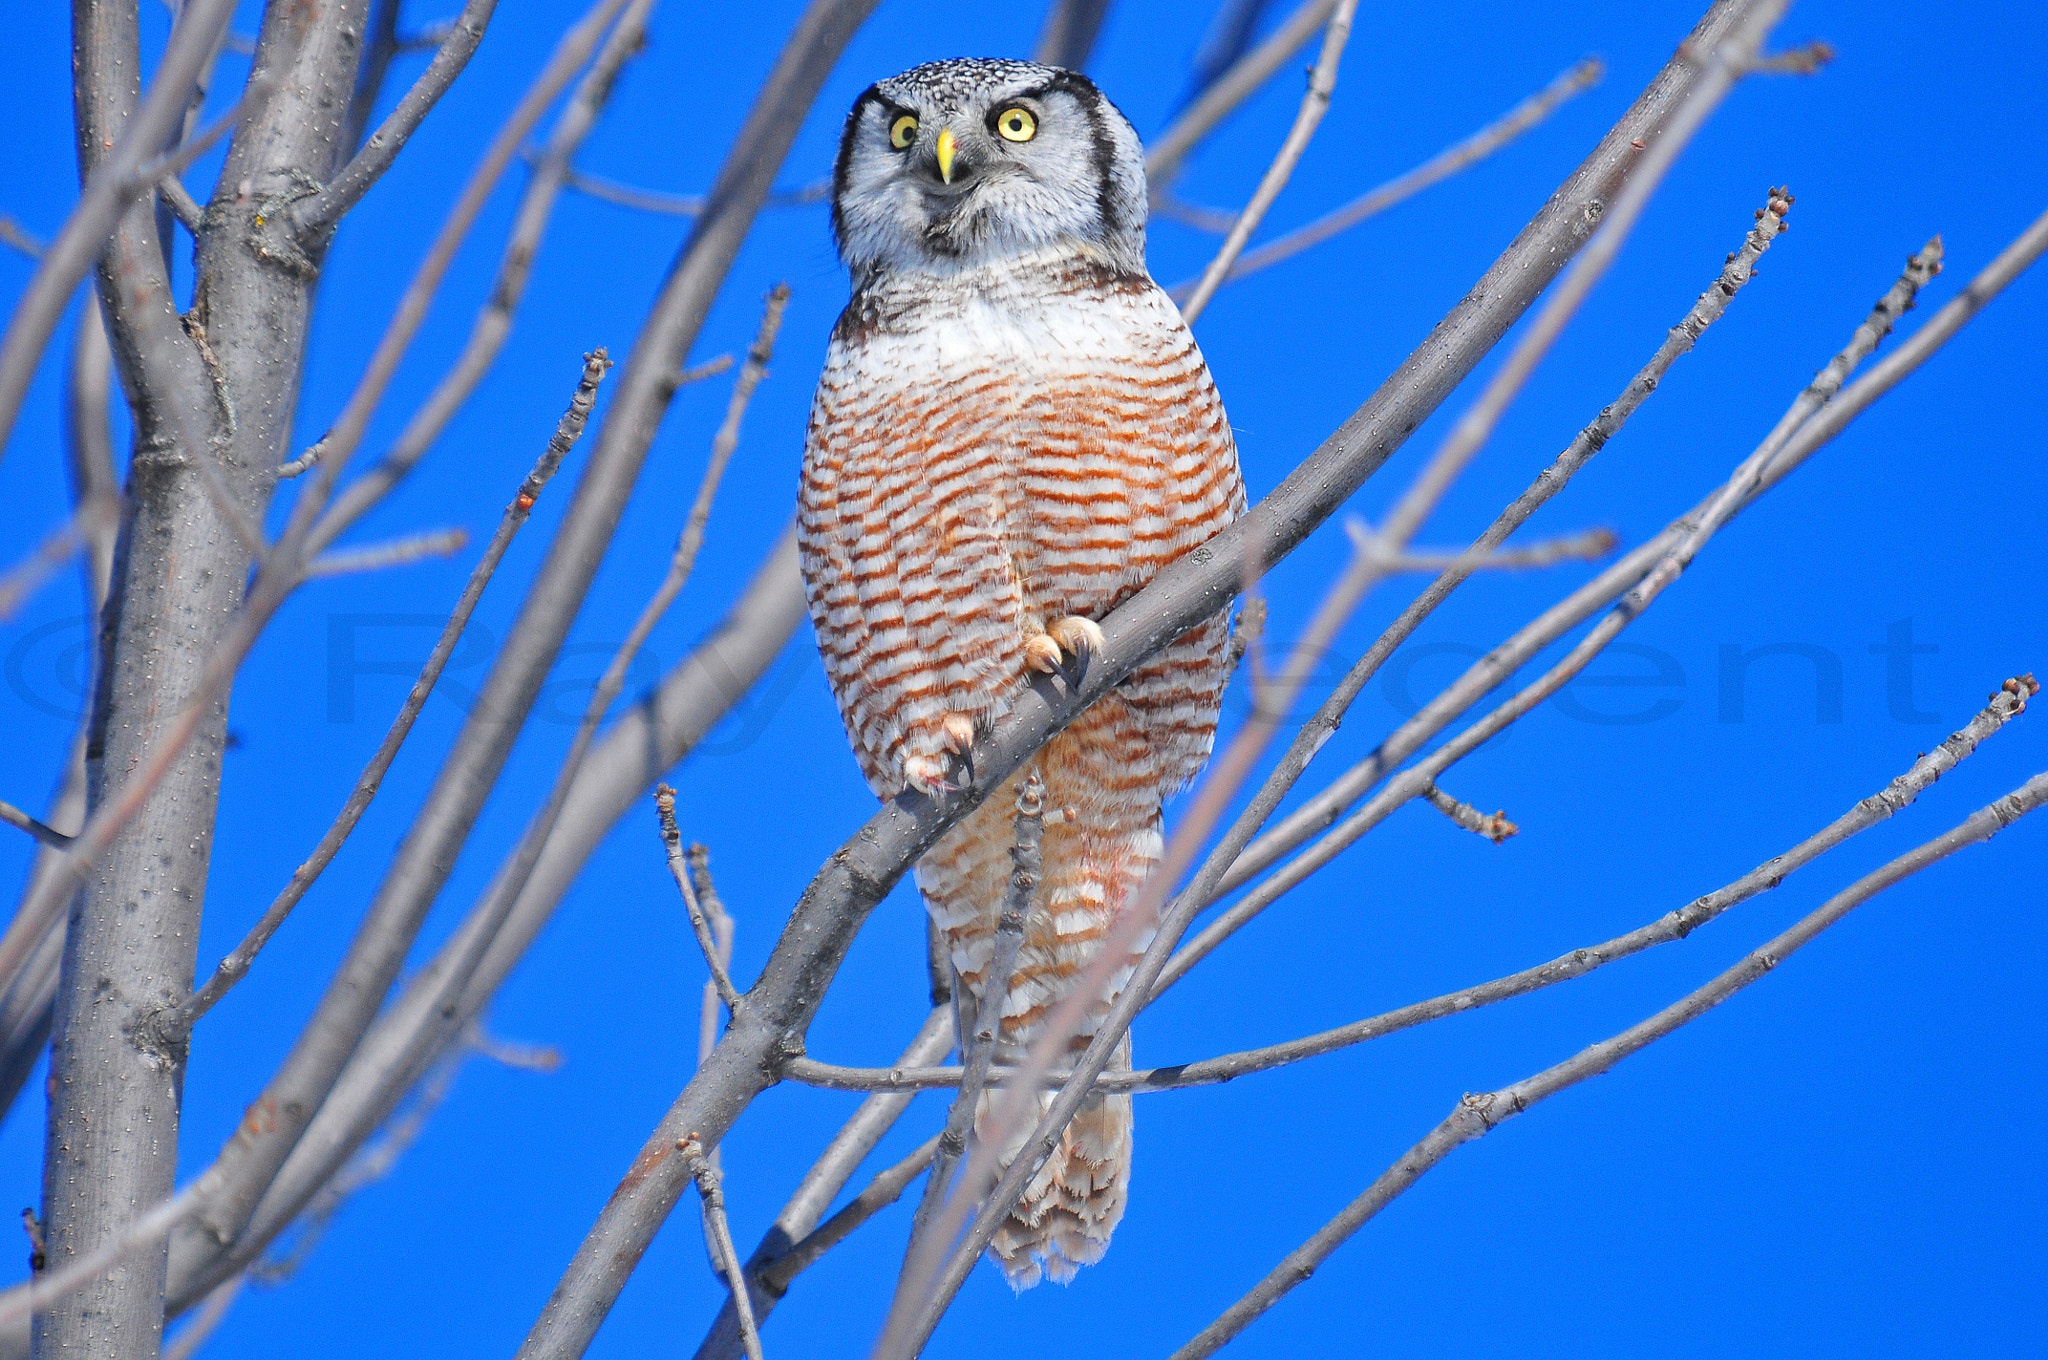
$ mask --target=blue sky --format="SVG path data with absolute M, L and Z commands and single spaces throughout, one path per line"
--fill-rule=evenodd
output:
M 1770 977 L 1678 1035 L 1454 1155 L 1236 1344 L 1237 1355 L 1434 1355 L 1452 1338 L 1511 1336 L 1526 1355 L 1967 1354 L 2030 1349 L 2046 1323 L 2041 1030 L 2048 825 L 2036 818 L 1878 898 Z M 1524 828 L 1497 848 L 1412 805 L 1231 941 L 1138 1023 L 1140 1064 L 1185 1060 L 1300 1035 L 1519 968 L 1648 922 L 1794 844 L 1890 779 L 1972 714 L 2005 675 L 2048 668 L 2048 618 L 2036 582 L 2048 492 L 2040 414 L 2048 274 L 2021 279 L 1917 375 L 1728 530 L 1589 675 L 1656 685 L 1581 684 L 1447 776 L 1444 787 Z M 1432 543 L 1468 539 L 1618 391 L 1716 272 L 1775 183 L 1794 188 L 1793 226 L 1722 321 L 1528 535 L 1607 525 L 1635 544 L 1726 476 L 1929 235 L 1943 233 L 1950 263 L 1922 306 L 1942 303 L 2048 205 L 2048 12 L 1991 4 L 1814 3 L 1795 5 L 1779 39 L 1833 43 L 1839 60 L 1814 79 L 1756 78 L 1740 88 L 1677 167 L 1616 266 L 1426 533 Z M 295 1280 L 244 1294 L 208 1354 L 506 1356 L 693 1061 L 700 969 L 647 816 L 633 814 L 600 851 L 489 1018 L 494 1034 L 563 1050 L 552 1075 L 473 1064 L 397 1172 L 353 1202 Z M 1855 878 L 2048 767 L 2048 714 L 2023 717 L 1903 814 L 1694 936 L 1569 986 L 1229 1086 L 1142 1099 L 1132 1206 L 1105 1264 L 1018 1297 L 986 1268 L 973 1278 L 928 1353 L 966 1356 L 1034 1330 L 1074 1357 L 1164 1353 L 1194 1333 L 1471 1092 L 1511 1083 L 1666 1005 Z M 1265 234 L 1309 220 L 1473 131 L 1588 53 L 1608 61 L 1607 80 L 1492 161 L 1309 254 L 1224 291 L 1197 327 L 1259 496 L 1335 427 L 1464 292 L 1666 58 L 1697 16 L 1692 4 L 1443 4 L 1370 11 L 1347 55 L 1332 109 Z M 431 631 L 357 618 L 358 656 L 390 667 L 351 675 L 331 643 L 353 616 L 443 614 L 475 551 L 453 560 L 315 586 L 283 612 L 241 676 L 200 959 L 224 954 L 318 837 L 395 710 Z M 453 524 L 484 534 L 551 428 L 587 348 L 626 349 L 685 225 L 573 196 L 563 201 L 506 355 L 417 476 L 356 533 L 361 541 Z M 735 974 L 752 977 L 803 882 L 871 809 L 803 631 L 754 703 L 673 774 L 685 834 L 708 843 L 739 928 Z M 775 369 L 756 399 L 698 571 L 634 675 L 649 682 L 712 624 L 789 515 L 811 381 L 846 287 L 816 205 L 763 217 L 694 354 L 741 350 L 773 282 L 795 290 Z M 303 444 L 337 412 L 459 180 L 569 17 L 565 5 L 505 4 L 469 71 L 339 237 L 324 281 L 299 428 Z M 183 1144 L 191 1167 L 212 1156 L 309 1011 L 484 672 L 482 646 L 442 686 L 361 830 L 260 963 L 195 1037 Z M 726 398 L 716 381 L 680 394 L 548 695 L 430 923 L 426 948 L 466 909 L 543 795 L 595 675 L 660 576 Z M 705 187 L 800 5 L 766 0 L 716 14 L 668 6 L 581 162 L 590 171 L 675 193 Z M 65 575 L 2 626 L 0 797 L 39 806 L 72 730 L 82 603 Z M 1577 566 L 1471 582 L 1367 691 L 1304 785 L 1363 755 L 1403 712 L 1591 571 Z M 794 187 L 826 174 L 840 116 L 865 83 L 930 58 L 1028 52 L 1040 9 L 884 4 L 835 71 L 781 178 Z M 64 16 L 47 4 L 14 15 L 12 76 L 0 94 L 12 150 L 4 210 L 47 237 L 75 198 Z M 925 1011 L 920 910 L 906 886 L 866 926 L 810 1037 L 813 1055 L 851 1063 L 893 1058 Z M 799 1280 L 765 1333 L 771 1354 L 850 1354 L 878 1326 L 909 1215 L 900 1204 Z M 734 1232 L 749 1247 L 855 1098 L 785 1086 L 759 1099 L 725 1145 Z M 591 1353 L 622 1358 L 691 1349 L 721 1297 L 688 1212 L 659 1238 Z M 1092 72 L 1147 136 L 1174 111 L 1207 8 L 1130 0 L 1113 10 Z M 372 428 L 369 452 L 392 437 L 468 332 L 517 196 L 497 195 Z M 51 362 L 0 466 L 0 562 L 20 559 L 66 513 Z M 1284 76 L 1195 157 L 1181 188 L 1200 203 L 1241 204 L 1290 121 L 1300 85 Z M 1272 636 L 1291 637 L 1347 548 L 1333 524 L 1274 574 Z M 41 1081 L 0 1129 L 0 1206 L 38 1198 Z M 476 636 L 501 638 L 562 508 L 546 501 L 476 614 Z M 1467 389 L 1357 496 L 1355 512 L 1378 516 L 1434 446 Z M 1150 254 L 1162 282 L 1198 272 L 1210 239 L 1162 222 Z M 1357 657 L 1415 586 L 1376 594 L 1335 649 Z M 931 1133 L 943 1106 L 925 1097 L 875 1156 L 885 1166 Z M 1903 624 L 1921 646 L 1903 703 L 1877 650 Z M 1800 646 L 1753 662 L 1732 715 L 1724 650 Z M 0 295 L 18 296 L 29 262 L 0 252 Z M 0 840 L 0 879 L 19 879 L 31 847 Z M 398 63 L 387 106 L 424 59 Z

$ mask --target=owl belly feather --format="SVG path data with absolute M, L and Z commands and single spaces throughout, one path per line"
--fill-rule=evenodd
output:
M 878 795 L 891 798 L 932 761 L 971 775 L 971 754 L 955 750 L 962 725 L 983 737 L 1026 685 L 1025 644 L 1069 615 L 1098 620 L 1243 509 L 1232 436 L 1200 355 L 1173 305 L 1153 284 L 1069 259 L 948 279 L 925 277 L 864 289 L 841 320 L 814 407 L 802 485 L 800 541 L 809 601 L 829 679 L 863 769 Z M 1015 784 L 1034 769 L 1047 784 L 1042 880 L 1031 906 L 1017 966 L 1001 998 L 999 1056 L 1021 1053 L 1099 954 L 1105 935 L 1161 853 L 1161 803 L 1207 759 L 1227 674 L 1227 627 L 1220 615 L 1191 630 L 1104 696 L 932 848 L 915 867 L 918 884 L 953 957 L 964 1033 L 983 1005 L 994 930 L 1009 876 Z M 1019 1286 L 1099 1258 L 1126 1199 L 1130 1144 L 1130 1098 L 1111 1095 L 1084 1106 L 991 1249 Z M 1131 974 L 1135 951 L 1090 1005 L 1074 1046 L 1085 1046 Z

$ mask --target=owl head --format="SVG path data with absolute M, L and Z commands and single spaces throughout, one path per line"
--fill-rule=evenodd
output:
M 853 105 L 842 134 L 833 183 L 833 227 L 842 258 L 859 281 L 885 271 L 951 272 L 1049 248 L 1065 248 L 1096 257 L 1120 272 L 1143 274 L 1147 193 L 1141 144 L 1130 123 L 1087 77 L 1069 70 L 1013 60 L 963 58 L 924 65 L 869 87 Z

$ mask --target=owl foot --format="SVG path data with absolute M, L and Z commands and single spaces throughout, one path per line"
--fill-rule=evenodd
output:
M 931 756 L 911 755 L 904 758 L 902 767 L 905 783 L 916 790 L 929 794 L 944 794 L 958 791 L 959 786 L 947 779 L 949 771 L 947 762 Z
M 1078 616 L 1071 616 L 1053 623 L 1046 633 L 1034 636 L 1025 643 L 1025 657 L 1029 667 L 1048 674 L 1057 673 L 1067 653 L 1083 663 L 1106 646 L 1103 630 L 1094 621 Z
M 941 724 L 941 736 L 946 749 L 954 755 L 965 756 L 970 752 L 974 737 L 973 721 L 965 713 L 953 712 L 946 715 Z

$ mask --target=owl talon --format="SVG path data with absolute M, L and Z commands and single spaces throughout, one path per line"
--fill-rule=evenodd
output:
M 1024 648 L 1027 665 L 1032 669 L 1047 674 L 1055 674 L 1059 669 L 1063 655 L 1060 643 L 1048 634 L 1038 634 L 1027 641 Z
M 1047 631 L 1064 652 L 1072 653 L 1078 661 L 1085 661 L 1103 650 L 1106 645 L 1105 635 L 1097 623 L 1084 617 L 1070 616 L 1057 622 Z
M 965 713 L 948 713 L 942 721 L 942 739 L 947 750 L 957 756 L 966 756 L 973 745 L 974 729 L 972 721 Z

